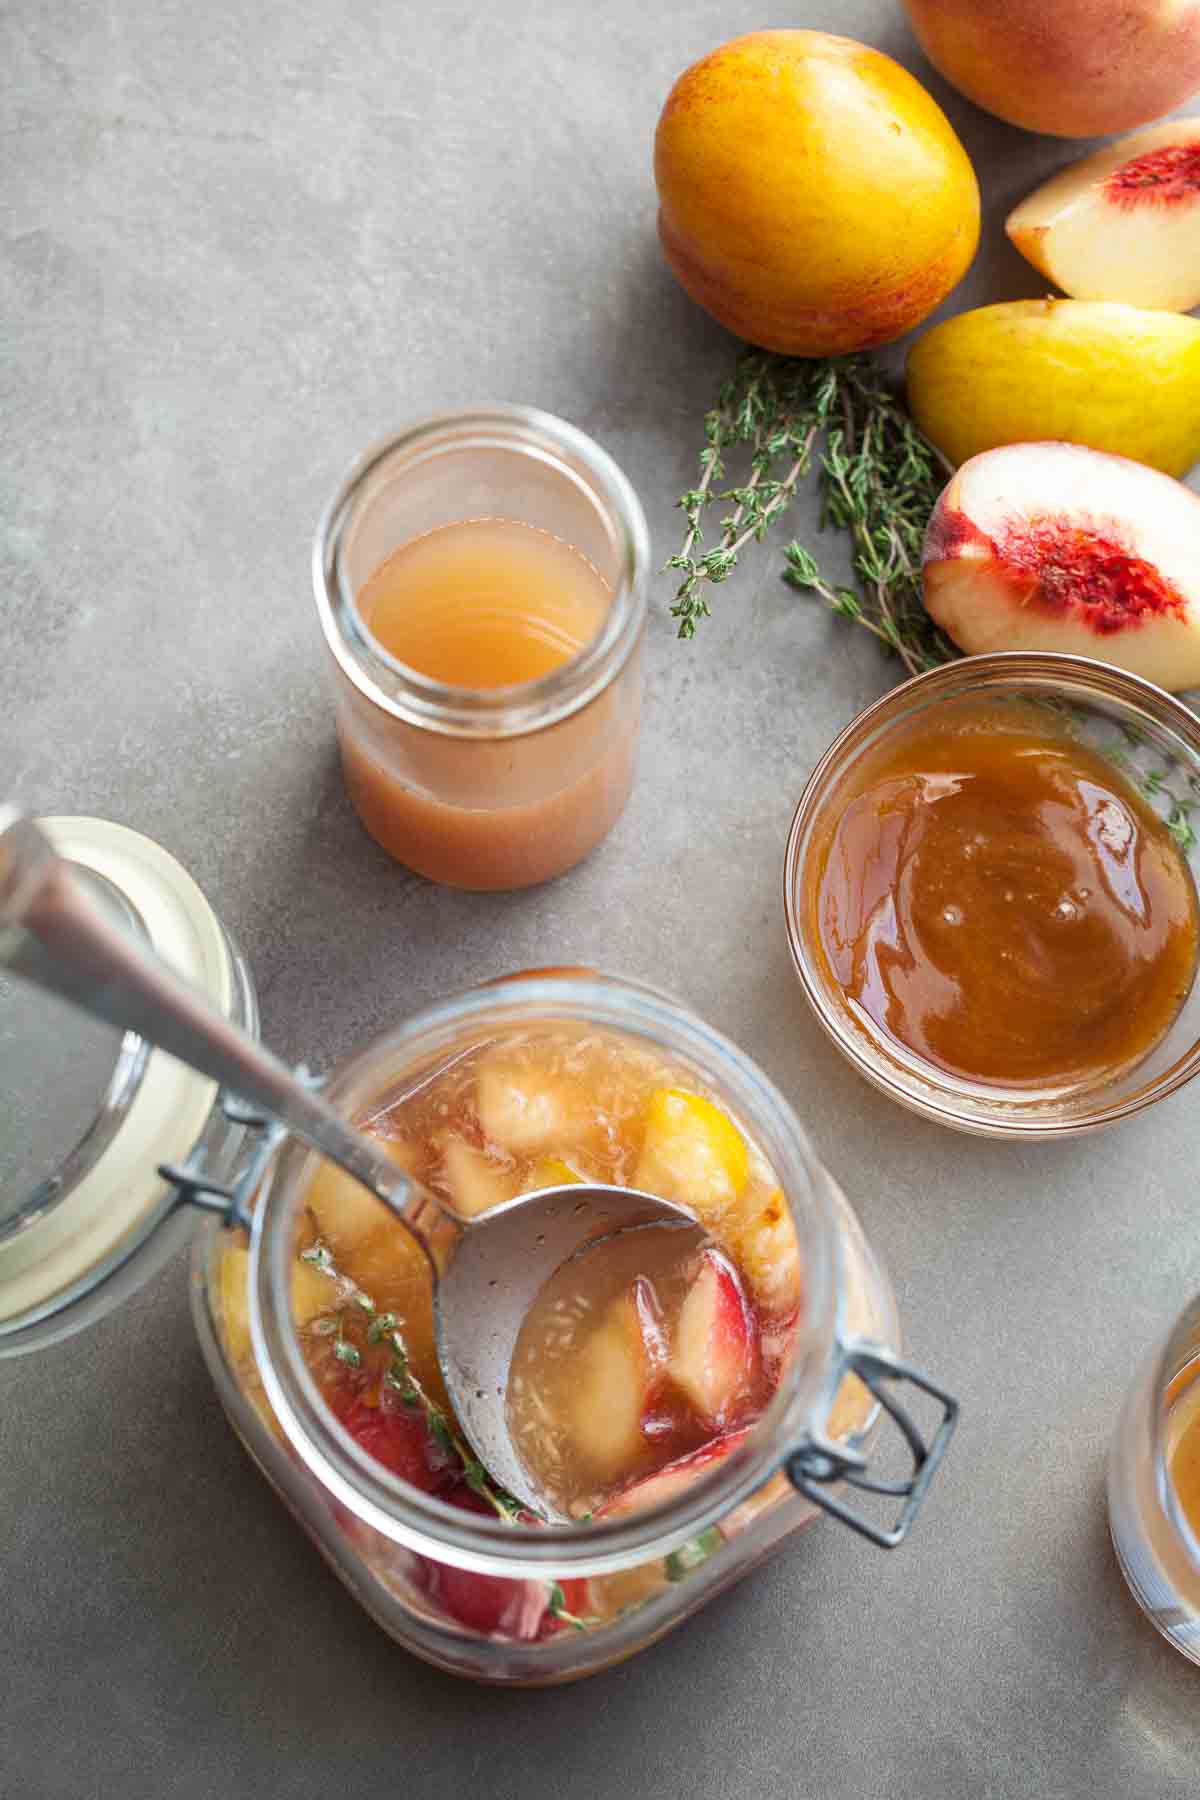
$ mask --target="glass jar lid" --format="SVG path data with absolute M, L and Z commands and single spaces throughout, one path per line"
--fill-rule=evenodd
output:
M 232 1130 L 214 1109 L 216 1085 L 132 1034 L 106 1027 L 49 994 L 8 976 L 0 977 L 0 1326 L 0 1355 L 17 1353 L 67 1335 L 102 1314 L 148 1277 L 177 1246 L 186 1227 L 175 1189 L 158 1173 L 161 1163 L 183 1163 L 204 1142 L 209 1157 L 226 1147 Z M 254 1030 L 258 1016 L 248 973 L 212 908 L 187 872 L 160 846 L 124 827 L 96 819 L 59 817 L 38 821 L 103 906 L 229 1017 Z
M 0 1241 L 31 1227 L 76 1186 L 100 1158 L 136 1095 L 145 1071 L 148 1047 L 136 1034 L 122 1032 L 78 1011 L 56 996 L 0 971 L 0 1152 Z M 139 915 L 114 885 L 82 864 L 75 871 L 91 896 L 144 941 L 146 933 Z

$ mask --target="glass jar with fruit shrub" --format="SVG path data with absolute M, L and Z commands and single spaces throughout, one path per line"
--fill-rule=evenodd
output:
M 953 1427 L 955 1402 L 897 1360 L 894 1296 L 843 1196 L 817 1161 L 789 1105 L 739 1050 L 680 1007 L 651 990 L 582 972 L 539 973 L 475 989 L 382 1035 L 337 1070 L 328 1090 L 341 1110 L 384 1140 L 398 1162 L 464 1215 L 573 1179 L 639 1188 L 685 1204 L 698 1222 L 666 1248 L 619 1233 L 620 1256 L 584 1255 L 576 1293 L 558 1270 L 529 1315 L 513 1356 L 506 1404 L 513 1436 L 559 1522 L 544 1523 L 501 1492 L 471 1455 L 446 1409 L 434 1344 L 432 1282 L 422 1251 L 373 1198 L 293 1142 L 264 1146 L 265 1175 L 242 1226 L 214 1226 L 198 1247 L 192 1290 L 198 1331 L 224 1407 L 249 1452 L 350 1590 L 395 1640 L 439 1667 L 493 1683 L 548 1684 L 592 1673 L 654 1641 L 825 1508 L 888 1545 L 905 1534 Z M 883 1408 L 896 1420 L 912 1464 L 900 1481 L 879 1482 L 866 1464 Z M 937 1414 L 929 1443 L 892 1395 L 894 1383 L 911 1382 Z M 887 1495 L 886 1524 L 859 1514 L 877 1504 L 846 1485 Z

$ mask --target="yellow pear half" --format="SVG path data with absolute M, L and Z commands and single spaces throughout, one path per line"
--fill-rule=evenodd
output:
M 1045 299 L 1004 302 L 963 313 L 933 327 L 912 347 L 907 366 L 908 402 L 915 423 L 954 465 L 1007 443 L 1061 440 L 1128 457 L 1180 477 L 1200 458 L 1200 321 L 1175 313 L 1093 301 Z

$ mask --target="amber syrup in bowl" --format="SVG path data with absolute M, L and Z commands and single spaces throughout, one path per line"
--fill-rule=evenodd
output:
M 993 1135 L 1059 1135 L 1109 1122 L 1177 1085 L 1197 1067 L 1200 1014 L 1195 982 L 1200 926 L 1195 877 L 1196 839 L 1187 819 L 1200 788 L 1200 726 L 1186 708 L 1148 684 L 1083 658 L 1048 656 L 973 657 L 904 685 L 851 725 L 820 764 L 800 802 L 789 843 L 786 898 L 793 959 L 818 1016 L 844 1052 L 881 1088 L 942 1122 Z

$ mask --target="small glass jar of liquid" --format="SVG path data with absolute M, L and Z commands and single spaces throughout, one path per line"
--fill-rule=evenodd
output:
M 1153 1624 L 1183 1655 L 1200 1664 L 1200 1295 L 1175 1323 L 1164 1347 L 1148 1361 L 1129 1392 L 1112 1445 L 1108 1481 L 1110 1528 L 1119 1563 L 1133 1594 Z
M 390 855 L 431 880 L 474 890 L 522 888 L 561 874 L 586 856 L 611 830 L 631 790 L 638 736 L 648 537 L 638 497 L 610 457 L 580 431 L 549 415 L 516 406 L 439 415 L 382 442 L 356 461 L 321 519 L 314 550 L 314 592 L 331 662 L 339 740 L 347 788 L 364 826 Z

